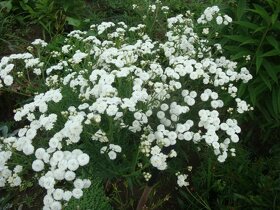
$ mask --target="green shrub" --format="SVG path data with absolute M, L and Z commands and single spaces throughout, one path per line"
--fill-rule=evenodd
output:
M 232 12 L 236 20 L 231 31 L 232 35 L 224 35 L 225 48 L 234 60 L 238 61 L 245 60 L 244 57 L 248 57 L 246 62 L 250 72 L 254 75 L 254 80 L 248 85 L 241 85 L 238 95 L 250 98 L 252 104 L 256 107 L 257 111 L 252 115 L 252 119 L 263 129 L 267 132 L 271 132 L 273 128 L 279 128 L 280 124 L 280 95 L 279 78 L 280 66 L 279 62 L 280 50 L 280 39 L 279 41 L 280 25 L 279 15 L 280 9 L 280 1 L 275 0 L 257 1 L 238 0 L 236 4 L 232 4 Z
M 89 188 L 93 171 L 104 179 L 120 178 L 126 180 L 130 188 L 134 186 L 145 186 L 150 179 L 153 186 L 157 181 L 157 173 L 165 174 L 176 179 L 179 187 L 188 187 L 189 158 L 192 151 L 211 149 L 219 162 L 224 162 L 229 156 L 235 156 L 234 146 L 239 140 L 240 128 L 237 121 L 243 113 L 251 110 L 251 106 L 236 96 L 239 83 L 246 83 L 253 78 L 246 68 L 238 68 L 236 63 L 225 58 L 220 44 L 208 36 L 222 30 L 224 25 L 229 25 L 232 19 L 221 12 L 217 6 L 209 7 L 197 20 L 191 12 L 168 18 L 167 8 L 158 2 L 148 6 L 144 24 L 131 27 L 123 23 L 104 22 L 92 25 L 88 31 L 75 30 L 69 33 L 63 42 L 58 41 L 58 45 L 49 45 L 44 40 L 36 39 L 28 49 L 28 53 L 13 54 L 2 58 L 0 64 L 0 87 L 3 92 L 18 92 L 29 95 L 33 98 L 15 111 L 14 120 L 20 124 L 18 134 L 13 137 L 1 138 L 0 150 L 2 154 L 0 180 L 0 187 L 18 187 L 25 182 L 27 174 L 35 174 L 32 185 L 45 188 L 44 210 L 60 210 L 71 197 L 78 199 L 82 197 L 84 189 Z M 151 39 L 148 35 L 160 26 L 165 27 L 166 39 Z M 165 21 L 155 22 L 160 18 L 165 16 Z
M 279 195 L 280 191 L 279 187 L 280 183 L 279 170 L 280 170 L 279 163 L 280 159 L 279 150 L 279 145 L 274 147 L 270 151 L 270 157 L 261 156 L 253 158 L 250 150 L 240 147 L 238 148 L 237 157 L 231 159 L 227 162 L 223 164 L 216 164 L 213 157 L 203 161 L 200 167 L 191 176 L 192 182 L 188 191 L 181 189 L 178 202 L 181 203 L 182 209 L 188 209 L 185 207 L 189 206 L 189 209 L 219 209 L 223 210 L 227 209 L 246 210 L 257 209 L 255 210 L 279 209 L 280 203 Z M 209 154 L 202 154 L 205 155 L 209 157 Z
M 69 201 L 64 210 L 112 210 L 112 208 L 109 204 L 108 199 L 105 195 L 104 192 L 102 182 L 100 179 L 95 178 L 92 182 L 92 184 L 89 188 L 84 191 L 84 194 L 82 198 L 78 200 L 73 198 Z

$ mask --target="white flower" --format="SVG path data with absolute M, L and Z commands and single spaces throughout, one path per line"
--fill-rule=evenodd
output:
M 89 156 L 87 154 L 83 153 L 84 154 L 80 154 L 77 158 L 78 161 L 81 167 L 82 166 L 87 165 L 89 162 Z
M 32 169 L 37 172 L 42 171 L 44 168 L 44 162 L 42 160 L 36 159 L 38 160 L 33 161 L 32 165 Z
M 213 148 L 218 149 L 219 149 L 220 145 L 217 141 L 214 141 L 212 144 Z
M 221 130 L 227 131 L 229 127 L 228 124 L 224 123 L 221 123 L 220 126 Z
M 43 113 L 47 112 L 48 108 L 47 104 L 44 102 L 42 102 L 39 106 L 39 110 L 42 114 Z
M 137 120 L 141 120 L 142 116 L 143 115 L 139 112 L 135 112 L 134 114 L 134 118 Z
M 160 153 L 156 155 L 153 155 L 150 160 L 152 165 L 160 170 L 164 170 L 168 167 L 167 166 L 166 160 L 167 156 L 161 153 Z
M 200 97 L 202 101 L 207 101 L 209 99 L 209 95 L 205 93 L 202 93 Z
M 37 134 L 37 130 L 30 128 L 32 129 L 28 129 L 26 133 L 26 137 L 29 139 L 33 139 L 36 135 Z
M 78 169 L 79 167 L 79 162 L 75 159 L 71 159 L 69 160 L 68 161 L 68 169 L 72 171 L 74 171 Z
M 51 195 L 45 195 L 43 201 L 45 206 L 50 206 L 54 201 L 54 200 Z
M 110 149 L 118 153 L 119 153 L 123 150 L 122 149 L 119 145 L 111 144 L 109 146 Z
M 223 155 L 219 155 L 218 157 L 218 161 L 222 163 L 225 162 L 227 156 Z
M 186 126 L 182 124 L 178 123 L 176 127 L 176 131 L 179 133 L 184 133 L 186 130 Z
M 12 187 L 20 186 L 22 182 L 21 178 L 18 176 L 16 176 L 13 180 L 13 182 L 11 184 Z
M 37 75 L 41 75 L 42 74 L 42 70 L 39 68 L 34 68 L 33 73 Z
M 117 155 L 116 152 L 112 151 L 111 151 L 107 153 L 109 154 L 108 155 L 111 160 L 112 160 L 116 159 Z
M 44 183 L 42 184 L 44 184 L 44 188 L 47 189 L 52 189 L 54 187 L 55 181 L 53 177 L 47 177 L 44 179 Z
M 53 210 L 61 210 L 62 208 L 62 206 L 60 202 L 56 201 L 55 201 L 50 205 L 50 209 Z
M 4 84 L 8 86 L 11 86 L 13 83 L 13 77 L 9 75 L 8 75 L 4 77 Z
M 83 180 L 79 179 L 76 179 L 74 182 L 74 187 L 78 189 L 83 189 L 84 188 L 84 184 Z
M 72 152 L 72 157 L 74 158 L 75 156 L 75 158 L 84 153 L 79 149 L 74 149 Z
M 59 103 L 57 102 L 61 101 L 62 97 L 62 95 L 58 89 L 55 93 L 54 91 L 54 94 L 52 96 L 52 101 L 54 101 L 55 103 Z
M 157 111 L 157 115 L 158 119 L 162 119 L 166 116 L 165 115 L 163 111 L 159 111 L 158 113 Z
M 179 187 L 187 186 L 190 184 L 184 180 L 186 180 L 188 176 L 184 174 L 180 174 L 177 178 L 177 185 L 178 183 Z
M 72 60 L 73 58 L 73 63 L 77 64 L 81 62 L 82 60 L 83 59 L 87 57 L 87 54 L 82 52 L 79 50 L 77 50 L 75 54 L 74 53 Z
M 73 189 L 72 194 L 74 198 L 78 199 L 82 197 L 83 195 L 83 191 L 80 189 L 75 189 L 77 188 Z
M 227 15 L 224 15 L 225 20 L 230 23 L 232 22 L 232 18 Z
M 193 136 L 192 132 L 187 131 L 187 132 L 184 133 L 184 138 L 186 141 L 190 141 L 193 137 Z
M 76 176 L 75 172 L 71 171 L 66 171 L 65 176 L 65 180 L 69 181 L 73 181 L 74 180 Z
M 20 165 L 18 165 L 14 168 L 13 172 L 14 170 L 14 173 L 20 173 L 23 169 L 24 168 Z M 1 161 L 0 160 L 0 162 L 1 162 Z
M 70 191 L 65 191 L 63 195 L 63 199 L 66 201 L 69 201 L 70 200 L 72 196 L 72 192 Z
M 58 201 L 61 200 L 62 200 L 64 193 L 65 192 L 61 189 L 55 189 L 53 193 L 53 198 Z
M 23 152 L 25 155 L 29 155 L 33 154 L 34 150 L 34 146 L 30 144 L 25 144 L 23 147 Z
M 42 47 L 46 47 L 47 45 L 47 44 L 44 40 L 38 39 L 36 39 L 30 44 L 34 45 L 38 45 Z
M 53 175 L 56 180 L 63 180 L 65 177 L 65 171 L 59 168 L 60 169 L 56 169 L 53 171 Z
M 70 49 L 71 49 L 71 46 L 69 45 L 65 45 L 62 47 L 62 51 L 64 54 L 68 54 Z
M 84 184 L 84 188 L 89 188 L 91 185 L 91 181 L 89 179 L 85 179 L 83 180 Z
M 209 34 L 209 28 L 204 28 L 202 32 L 202 33 L 206 35 Z
M 57 162 L 61 161 L 64 157 L 64 153 L 61 151 L 56 151 L 53 155 L 53 157 L 51 158 L 53 158 L 55 162 Z
M 219 26 L 220 25 L 223 23 L 223 18 L 221 16 L 217 16 L 216 18 L 216 22 Z
M 232 136 L 231 134 L 231 138 L 230 136 L 232 142 L 236 143 L 240 140 L 239 139 L 238 135 L 234 134 Z
M 66 170 L 68 167 L 68 161 L 65 159 L 61 160 L 57 163 L 59 164 L 57 165 L 60 170 Z
M 52 148 L 57 148 L 59 144 L 59 140 L 56 138 L 51 138 L 49 142 L 49 146 Z
M 174 140 L 178 137 L 177 136 L 176 132 L 172 131 L 168 133 L 168 137 L 170 140 Z

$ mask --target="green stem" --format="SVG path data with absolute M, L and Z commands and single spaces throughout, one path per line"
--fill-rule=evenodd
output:
M 253 58 L 250 65 L 249 70 L 251 73 L 251 69 L 254 63 L 255 63 L 254 61 L 256 57 L 256 53 L 257 53 L 258 53 L 258 52 L 262 46 L 264 41 L 264 38 L 265 40 L 267 34 L 270 29 L 270 25 L 272 24 L 269 24 L 266 29 L 266 30 L 263 34 L 259 44 L 256 50 L 256 52 L 253 57 Z
M 187 188 L 187 189 L 189 193 L 194 199 L 208 210 L 211 210 L 211 208 L 205 203 L 201 197 L 197 195 L 199 198 L 199 199 L 194 196 L 191 191 Z
M 33 96 L 25 93 L 19 92 L 12 90 L 6 89 L 8 88 L 2 88 L 1 90 L 8 92 L 17 94 L 30 97 Z
M 132 170 L 135 171 L 136 170 L 136 166 L 139 154 L 139 149 L 138 147 L 137 153 L 135 157 Z
M 144 166 L 140 169 L 131 173 L 126 175 L 122 175 L 122 177 L 130 177 L 135 175 L 136 174 L 137 174 L 143 170 L 149 167 L 148 166 L 147 164 L 146 166 Z

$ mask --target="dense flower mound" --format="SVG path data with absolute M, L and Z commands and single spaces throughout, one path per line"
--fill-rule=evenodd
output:
M 60 49 L 51 51 L 43 40 L 34 40 L 32 53 L 15 54 L 2 58 L 0 65 L 0 88 L 7 89 L 19 84 L 27 77 L 45 79 L 40 92 L 35 94 L 33 100 L 15 111 L 14 120 L 23 122 L 26 126 L 20 129 L 16 135 L 2 139 L 0 149 L 0 187 L 8 186 L 19 186 L 22 181 L 19 175 L 23 167 L 31 168 L 37 175 L 39 185 L 48 192 L 44 198 L 44 210 L 62 209 L 62 205 L 72 197 L 79 199 L 83 194 L 83 189 L 90 186 L 90 173 L 85 170 L 96 156 L 102 156 L 107 160 L 121 165 L 123 159 L 131 153 L 136 154 L 136 160 L 146 180 L 152 178 L 147 169 L 155 168 L 161 171 L 169 169 L 169 159 L 184 160 L 184 146 L 192 143 L 200 149 L 209 148 L 213 150 L 219 162 L 224 162 L 229 155 L 235 155 L 234 144 L 238 142 L 241 130 L 237 122 L 237 116 L 251 109 L 245 101 L 237 97 L 239 83 L 247 83 L 252 77 L 246 68 L 238 68 L 236 63 L 223 56 L 221 45 L 205 38 L 210 29 L 205 27 L 202 32 L 196 29 L 197 24 L 203 28 L 209 21 L 226 25 L 231 22 L 231 18 L 220 14 L 218 7 L 214 6 L 206 9 L 203 15 L 195 22 L 190 12 L 167 19 L 166 42 L 152 41 L 145 32 L 145 24 L 130 28 L 124 23 L 104 22 L 98 25 L 92 25 L 89 31 L 72 31 L 68 35 Z M 12 169 L 13 153 L 19 152 L 31 160 L 30 166 L 18 165 Z M 187 186 L 187 174 L 177 173 L 179 186 Z M 91 151 L 93 147 L 98 149 L 98 153 Z

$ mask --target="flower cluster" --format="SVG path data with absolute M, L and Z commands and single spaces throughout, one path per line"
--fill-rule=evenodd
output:
M 216 6 L 212 6 L 214 7 L 209 7 L 205 9 L 204 13 L 198 18 L 197 22 L 201 24 L 206 24 L 207 22 L 211 22 L 216 16 L 216 20 L 215 18 L 217 24 L 220 25 L 222 24 L 227 25 L 232 22 L 232 18 L 227 15 L 223 15 L 223 16 L 219 14 L 220 9 Z
M 181 187 L 185 186 L 185 187 L 189 186 L 189 182 L 186 181 L 186 180 L 188 177 L 188 175 L 184 174 L 177 173 L 176 176 L 177 174 L 177 183 L 179 187 Z
M 103 154 L 104 154 L 106 151 L 108 155 L 111 160 L 113 160 L 117 158 L 117 153 L 121 153 L 122 149 L 119 145 L 109 144 L 109 146 L 104 146 L 100 149 L 100 153 Z
M 82 180 L 76 176 L 76 170 L 81 166 L 86 166 L 89 162 L 89 156 L 78 149 L 73 150 L 72 152 L 68 151 L 63 151 L 59 150 L 55 152 L 51 155 L 46 151 L 42 148 L 38 148 L 35 153 L 37 159 L 33 161 L 32 165 L 32 169 L 37 172 L 44 170 L 45 164 L 49 164 L 49 170 L 39 178 L 39 185 L 47 190 L 47 194 L 44 198 L 44 209 L 48 210 L 51 209 L 61 209 L 62 207 L 61 201 L 69 201 L 73 197 L 79 199 L 83 194 L 82 188 L 87 188 L 91 185 L 91 181 L 87 179 Z M 59 188 L 55 188 L 55 184 L 64 180 L 68 182 L 73 182 L 74 188 L 71 190 L 66 190 Z
M 91 26 L 89 31 L 76 30 L 69 33 L 60 51 L 45 51 L 53 62 L 44 63 L 42 58 L 28 53 L 13 55 L 1 59 L 0 66 L 0 87 L 11 86 L 13 82 L 20 79 L 15 72 L 16 66 L 12 60 L 21 59 L 25 69 L 30 70 L 36 75 L 41 75 L 46 84 L 33 100 L 15 111 L 14 121 L 23 121 L 28 124 L 20 129 L 17 136 L 9 139 L 4 139 L 2 144 L 30 156 L 35 153 L 35 158 L 29 167 L 39 175 L 38 184 L 48 192 L 44 199 L 45 210 L 62 209 L 63 202 L 67 202 L 72 197 L 79 199 L 83 193 L 82 189 L 90 186 L 89 180 L 78 177 L 84 167 L 90 167 L 89 161 L 106 153 L 110 160 L 117 160 L 113 163 L 122 164 L 121 158 L 125 158 L 127 154 L 118 155 L 128 151 L 136 162 L 135 167 L 140 162 L 146 165 L 139 170 L 144 170 L 148 167 L 163 171 L 172 168 L 169 159 L 184 160 L 184 146 L 192 143 L 199 148 L 212 148 L 219 162 L 224 162 L 230 153 L 235 156 L 234 143 L 238 142 L 241 130 L 235 118 L 240 114 L 250 110 L 250 106 L 241 99 L 237 98 L 238 86 L 241 82 L 247 83 L 252 77 L 246 68 L 239 69 L 236 63 L 222 56 L 219 43 L 213 44 L 196 32 L 195 24 L 210 21 L 220 12 L 218 7 L 206 8 L 204 13 L 197 21 L 193 20 L 190 12 L 169 18 L 167 24 L 166 40 L 162 42 L 152 40 L 145 32 L 145 27 L 141 24 L 135 27 L 129 27 L 124 22 L 115 23 L 107 22 Z M 8 151 L 0 162 L 0 182 L 5 184 L 6 176 L 2 173 L 12 153 Z M 188 186 L 187 175 L 178 173 L 178 186 Z M 222 16 L 223 25 L 232 21 L 228 16 Z M 34 41 L 35 47 L 46 47 L 42 41 Z M 142 172 L 146 180 L 150 179 L 152 174 Z M 222 21 L 217 20 L 217 25 Z
M 12 187 L 20 186 L 20 185 L 22 181 L 19 175 L 18 174 L 22 171 L 23 167 L 20 165 L 16 165 L 13 170 L 10 170 L 7 165 L 8 160 L 11 159 L 12 155 L 12 152 L 7 149 L 6 151 L 3 146 L 3 145 L 0 144 L 0 187 L 4 187 L 6 184 L 7 183 Z M 10 138 L 7 138 L 5 142 L 3 143 L 8 143 Z

